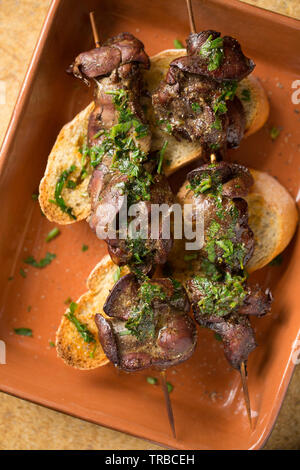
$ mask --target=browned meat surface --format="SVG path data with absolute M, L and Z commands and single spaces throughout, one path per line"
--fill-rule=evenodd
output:
M 224 269 L 234 272 L 238 272 L 242 270 L 252 255 L 254 247 L 253 233 L 248 224 L 248 207 L 246 201 L 241 198 L 248 194 L 249 189 L 253 183 L 253 179 L 248 169 L 240 165 L 221 162 L 213 164 L 207 164 L 188 173 L 188 179 L 190 183 L 190 189 L 187 193 L 184 203 L 192 203 L 194 207 L 193 213 L 202 215 L 204 222 L 204 245 L 200 251 L 200 255 Z
M 69 69 L 75 76 L 89 83 L 89 79 L 109 75 L 123 64 L 136 63 L 145 68 L 149 68 L 150 64 L 149 58 L 145 52 L 143 43 L 129 33 L 122 33 L 117 36 L 110 39 L 104 43 L 102 47 L 96 48 L 78 55 Z
M 179 139 L 183 138 L 192 141 L 199 141 L 210 150 L 217 150 L 227 146 L 232 147 L 237 147 L 244 133 L 245 121 L 243 108 L 235 93 L 238 82 L 252 71 L 254 67 L 254 63 L 244 55 L 238 42 L 233 38 L 226 36 L 221 38 L 219 33 L 212 31 L 205 31 L 198 34 L 191 34 L 187 41 L 187 55 L 172 61 L 166 78 L 152 95 L 152 101 L 161 129 L 172 134 Z
M 166 233 L 166 237 L 163 236 L 163 229 L 164 219 L 160 218 L 158 224 L 158 229 L 157 238 L 154 238 L 154 234 L 151 234 L 151 208 L 153 204 L 167 204 L 171 206 L 175 200 L 167 179 L 162 175 L 155 175 L 150 190 L 150 200 L 141 202 L 140 206 L 145 214 L 145 218 L 148 223 L 148 230 L 140 236 L 135 238 L 128 236 L 122 238 L 122 228 L 119 228 L 118 235 L 115 239 L 107 238 L 108 249 L 111 257 L 116 264 L 121 265 L 128 264 L 135 272 L 149 273 L 153 266 L 164 264 L 171 249 L 173 244 L 172 233 Z M 103 217 L 103 211 L 98 209 L 100 225 Z M 101 200 L 98 205 L 101 206 L 102 202 Z M 137 228 L 139 229 L 145 228 L 144 226 Z
M 106 355 L 116 366 L 126 371 L 132 371 L 144 369 L 152 366 L 162 369 L 178 364 L 188 359 L 194 351 L 197 339 L 196 327 L 188 315 L 189 309 L 189 304 L 185 290 L 179 283 L 166 278 L 162 279 L 152 279 L 139 283 L 133 274 L 129 274 L 120 279 L 113 288 L 104 306 L 104 310 L 109 318 L 105 318 L 98 313 L 95 318 L 99 333 L 99 339 Z
M 124 33 L 106 42 L 102 47 L 79 55 L 73 65 L 74 76 L 88 80 L 93 78 L 96 84 L 95 91 L 95 108 L 90 117 L 88 131 L 88 147 L 86 154 L 95 169 L 90 181 L 89 188 L 92 209 L 89 224 L 99 237 L 106 240 L 111 257 L 115 263 L 134 265 L 142 272 L 149 272 L 154 264 L 163 264 L 172 245 L 172 239 L 163 240 L 160 232 L 158 240 L 144 239 L 133 241 L 128 236 L 122 237 L 122 228 L 118 226 L 118 217 L 128 195 L 128 208 L 133 203 L 143 201 L 150 221 L 150 203 L 173 203 L 173 196 L 166 179 L 157 174 L 157 155 L 149 155 L 151 137 L 140 102 L 143 86 L 141 68 L 149 68 L 149 60 L 142 43 L 129 33 Z M 107 233 L 107 229 L 115 224 L 117 231 L 116 237 Z
M 237 40 L 228 36 L 221 38 L 221 34 L 215 31 L 203 31 L 203 32 L 190 35 L 187 41 L 187 55 L 183 57 L 174 60 L 170 65 L 177 67 L 186 72 L 204 76 L 220 82 L 231 80 L 240 81 L 252 72 L 255 66 L 254 62 L 243 54 L 241 47 Z M 216 63 L 212 65 L 212 60 L 217 54 L 220 56 L 216 58 Z
M 255 349 L 256 345 L 254 332 L 249 320 L 248 315 L 253 315 L 261 317 L 270 311 L 271 297 L 269 292 L 263 293 L 257 286 L 253 288 L 247 286 L 242 278 L 238 277 L 224 277 L 216 282 L 212 278 L 208 279 L 197 276 L 191 280 L 187 284 L 188 293 L 194 314 L 195 320 L 202 326 L 210 329 L 219 335 L 223 342 L 225 355 L 232 367 L 239 369 L 242 361 L 247 361 L 249 354 Z

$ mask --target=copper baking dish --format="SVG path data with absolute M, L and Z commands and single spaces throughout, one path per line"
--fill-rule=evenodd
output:
M 191 360 L 169 372 L 169 379 L 175 385 L 172 394 L 178 439 L 174 440 L 170 435 L 161 390 L 148 384 L 145 378 L 150 372 L 131 374 L 119 373 L 110 365 L 91 372 L 76 371 L 64 365 L 50 345 L 64 309 L 64 300 L 70 296 L 75 299 L 85 291 L 85 278 L 105 252 L 104 245 L 97 240 L 84 222 L 61 228 L 62 234 L 48 246 L 45 242 L 45 236 L 52 226 L 41 214 L 38 204 L 30 197 L 36 190 L 45 167 L 47 156 L 62 125 L 73 117 L 91 98 L 90 91 L 65 74 L 65 68 L 77 53 L 90 47 L 92 40 L 87 13 L 94 8 L 102 39 L 127 29 L 137 35 L 145 44 L 149 55 L 171 47 L 175 38 L 184 39 L 189 32 L 184 0 L 140 0 L 88 0 L 82 1 L 55 0 L 52 4 L 31 62 L 1 152 L 0 209 L 1 231 L 1 310 L 0 339 L 5 341 L 7 349 L 7 364 L 0 366 L 0 390 L 73 415 L 178 449 L 257 449 L 262 447 L 273 426 L 294 368 L 295 352 L 293 348 L 300 326 L 298 291 L 300 272 L 299 258 L 300 240 L 297 236 L 284 254 L 283 265 L 266 268 L 257 274 L 263 286 L 271 286 L 275 299 L 271 316 L 255 322 L 259 347 L 249 358 L 249 386 L 255 418 L 255 429 L 250 431 L 244 406 L 239 375 L 228 367 L 221 350 L 210 331 L 201 330 L 198 350 Z M 257 63 L 255 74 L 260 77 L 270 97 L 271 111 L 269 122 L 261 131 L 243 142 L 239 150 L 231 153 L 230 158 L 275 175 L 296 198 L 299 184 L 299 108 L 291 102 L 292 82 L 300 76 L 300 58 L 296 46 L 299 41 L 299 22 L 231 0 L 193 1 L 198 29 L 216 29 L 239 38 L 247 54 Z M 25 267 L 23 260 L 30 253 L 40 260 L 47 250 L 57 254 L 57 259 L 43 271 L 28 267 L 25 279 L 20 274 L 20 269 Z M 34 334 L 33 339 L 12 334 L 15 327 L 31 327 Z M 281 135 L 273 142 L 268 134 L 272 126 L 282 127 Z M 83 254 L 81 247 L 84 242 L 90 249 Z

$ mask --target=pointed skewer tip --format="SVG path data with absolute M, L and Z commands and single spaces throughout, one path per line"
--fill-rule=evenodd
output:
M 176 439 L 176 433 L 174 421 L 174 417 L 173 413 L 172 406 L 166 381 L 165 370 L 162 370 L 161 372 L 162 386 L 164 394 L 167 411 L 169 422 L 172 432 L 174 439 Z
M 250 426 L 251 431 L 252 429 L 252 424 L 251 409 L 249 393 L 247 381 L 247 375 L 245 362 L 243 361 L 241 364 L 240 368 L 240 372 L 243 390 L 245 403 L 249 422 Z

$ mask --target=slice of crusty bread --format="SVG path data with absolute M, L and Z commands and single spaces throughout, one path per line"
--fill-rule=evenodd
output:
M 109 362 L 104 353 L 98 338 L 97 328 L 94 319 L 96 312 L 106 316 L 102 309 L 106 299 L 115 282 L 114 275 L 117 272 L 118 268 L 112 261 L 109 255 L 106 255 L 96 266 L 91 273 L 87 281 L 87 285 L 88 291 L 78 299 L 75 314 L 76 318 L 82 323 L 86 324 L 89 330 L 94 336 L 96 342 L 86 343 L 80 335 L 72 322 L 64 315 L 56 335 L 56 348 L 58 356 L 62 358 L 67 364 L 76 368 L 85 370 L 97 368 Z M 122 268 L 122 275 L 126 274 L 129 270 Z
M 255 242 L 254 253 L 246 267 L 248 272 L 252 272 L 262 268 L 283 251 L 290 242 L 296 228 L 298 221 L 298 214 L 295 202 L 288 192 L 275 178 L 264 172 L 251 169 L 251 172 L 254 178 L 254 183 L 247 198 L 249 215 L 249 226 L 253 230 Z M 191 252 L 184 253 L 184 243 L 180 240 L 175 245 L 174 252 L 171 257 L 175 264 L 176 271 L 181 270 L 188 265 L 183 261 L 184 254 L 190 254 Z M 179 190 L 177 197 L 180 203 L 183 204 L 187 190 L 188 181 L 186 181 Z M 192 261 L 188 263 L 190 268 L 194 271 L 200 269 L 196 262 Z M 186 276 L 187 272 L 182 275 Z
M 92 103 L 82 111 L 69 123 L 64 126 L 60 132 L 49 156 L 45 174 L 40 184 L 40 190 L 39 201 L 43 212 L 49 220 L 61 224 L 68 224 L 88 218 L 90 211 L 90 200 L 87 189 L 92 171 L 90 167 L 88 177 L 74 189 L 63 188 L 62 194 L 67 206 L 72 207 L 76 220 L 72 219 L 69 215 L 61 211 L 59 207 L 48 201 L 54 198 L 54 192 L 57 181 L 62 172 L 68 169 L 74 163 L 78 169 L 73 176 L 79 176 L 81 156 L 79 150 L 85 142 L 87 132 L 88 118 L 95 104 Z M 164 156 L 164 173 L 169 175 L 183 166 L 200 157 L 202 152 L 201 145 L 182 140 L 178 142 L 174 137 L 160 131 L 156 124 L 156 119 L 152 107 L 148 101 L 147 114 L 153 136 L 151 147 L 152 151 L 161 149 L 166 140 L 168 144 Z M 237 93 L 239 97 L 244 89 L 249 89 L 251 101 L 242 101 L 246 112 L 246 135 L 250 135 L 261 127 L 267 119 L 269 111 L 268 99 L 260 83 L 255 77 L 250 76 L 240 82 Z M 150 70 L 145 72 L 145 80 L 150 91 L 154 90 L 165 75 L 170 62 L 186 53 L 185 49 L 171 49 L 162 52 L 152 57 Z
M 89 216 L 91 208 L 90 205 L 90 198 L 87 190 L 92 170 L 88 164 L 88 175 L 81 184 L 74 189 L 63 188 L 62 196 L 67 206 L 71 207 L 76 218 L 76 221 L 49 200 L 55 200 L 55 189 L 57 181 L 64 170 L 68 170 L 74 164 L 77 169 L 72 175 L 74 178 L 79 176 L 81 169 L 81 160 L 82 156 L 79 150 L 83 146 L 86 141 L 87 129 L 89 116 L 95 106 L 93 101 L 86 108 L 76 115 L 74 119 L 63 127 L 60 132 L 48 158 L 47 165 L 44 176 L 40 183 L 39 192 L 39 202 L 43 212 L 49 220 L 61 224 L 68 224 L 85 219 Z
M 247 271 L 252 272 L 263 267 L 278 255 L 289 243 L 294 233 L 298 220 L 298 215 L 294 201 L 284 187 L 274 178 L 263 172 L 251 170 L 255 183 L 248 198 L 249 210 L 249 222 L 254 234 L 256 244 L 254 254 L 247 266 Z M 89 357 L 95 346 L 95 343 L 85 344 L 73 324 L 64 316 L 57 333 L 56 345 L 58 355 L 68 364 L 76 368 L 88 370 L 102 366 L 109 362 L 103 352 L 97 336 L 97 330 L 94 320 L 95 313 L 100 313 L 105 316 L 103 306 L 109 292 L 115 282 L 113 278 L 117 268 L 108 255 L 94 268 L 87 281 L 88 292 L 82 295 L 77 302 L 78 304 L 75 314 L 78 319 L 86 324 L 97 339 L 97 347 L 93 357 Z M 175 240 L 168 262 L 172 269 L 174 278 L 184 283 L 194 274 L 198 274 L 202 271 L 199 261 L 184 259 L 185 254 L 189 256 L 194 252 L 189 251 L 185 252 L 185 240 Z M 186 192 L 186 182 L 178 192 L 178 200 L 182 202 Z M 122 276 L 128 272 L 128 268 L 122 268 Z
M 289 193 L 275 178 L 264 172 L 251 170 L 255 182 L 247 198 L 249 210 L 249 224 L 254 233 L 255 241 L 255 248 L 254 253 L 247 266 L 247 271 L 252 272 L 266 265 L 287 247 L 293 236 L 298 223 L 298 212 L 295 202 Z

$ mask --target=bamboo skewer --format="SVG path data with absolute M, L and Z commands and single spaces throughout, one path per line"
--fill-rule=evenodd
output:
M 96 48 L 99 48 L 100 46 L 100 42 L 98 33 L 95 21 L 94 12 L 90 12 L 89 14 L 92 30 L 95 44 Z
M 240 368 L 240 372 L 243 389 L 245 403 L 249 422 L 251 431 L 252 429 L 252 425 L 251 408 L 247 380 L 247 374 L 245 362 L 243 361 L 241 364 Z
M 190 29 L 193 34 L 197 33 L 196 32 L 196 30 L 194 16 L 191 1 L 192 0 L 186 0 L 188 12 L 190 25 Z
M 240 369 L 240 373 L 242 384 L 245 404 L 250 425 L 250 429 L 252 430 L 252 426 L 251 409 L 249 393 L 247 381 L 247 374 L 245 362 L 243 361 L 241 364 Z M 189 20 L 191 33 L 195 34 L 196 32 L 195 22 L 191 0 L 186 0 L 187 7 L 188 11 Z M 210 160 L 212 164 L 216 162 L 216 156 L 213 152 L 210 155 Z
M 174 438 L 176 438 L 176 435 L 174 421 L 174 417 L 170 398 L 169 394 L 165 375 L 165 371 L 161 371 L 162 386 L 164 394 L 165 402 L 169 421 L 172 432 Z M 90 19 L 93 35 L 96 48 L 100 47 L 100 42 L 98 32 L 95 21 L 94 12 L 90 12 L 89 17 L 90 15 Z
M 176 439 L 176 433 L 175 428 L 173 411 L 167 384 L 166 379 L 165 370 L 162 370 L 161 373 L 162 386 L 164 394 L 167 411 L 169 422 L 172 432 L 174 438 Z

